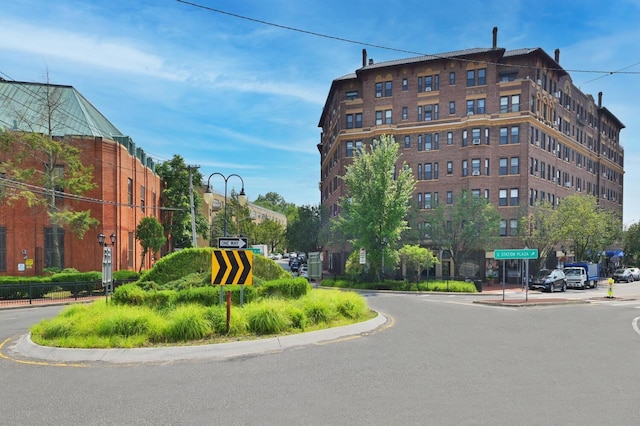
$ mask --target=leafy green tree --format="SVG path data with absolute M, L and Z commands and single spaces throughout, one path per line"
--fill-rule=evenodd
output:
M 554 217 L 554 209 L 552 204 L 545 201 L 536 205 L 532 211 L 523 215 L 520 221 L 519 228 L 521 237 L 525 247 L 538 249 L 539 256 L 537 267 L 541 267 L 546 264 L 548 258 L 558 244 L 558 225 Z
M 251 203 L 285 215 L 286 216 L 296 209 L 295 204 L 291 203 L 287 203 L 283 197 L 275 192 L 269 192 L 264 195 L 260 195 Z
M 317 206 L 304 205 L 297 208 L 297 214 L 287 223 L 287 227 L 285 235 L 289 250 L 295 250 L 303 252 L 313 252 L 317 251 L 319 244 L 318 242 L 320 226 L 320 208 Z
M 598 261 L 598 254 L 608 247 L 620 238 L 622 234 L 622 224 L 620 218 L 612 211 L 599 207 L 595 196 L 588 195 L 572 195 L 564 198 L 554 212 L 554 220 L 558 225 L 558 240 L 573 248 L 576 259 Z
M 33 94 L 34 101 L 23 111 L 16 111 L 16 120 L 20 125 L 33 129 L 32 133 L 8 131 L 0 128 L 0 145 L 3 151 L 10 154 L 3 163 L 1 173 L 13 183 L 5 187 L 0 196 L 9 206 L 21 199 L 30 207 L 47 211 L 51 226 L 52 236 L 52 263 L 49 267 L 62 268 L 62 262 L 59 243 L 60 239 L 60 230 L 67 229 L 82 239 L 89 228 L 97 225 L 99 221 L 91 216 L 91 210 L 77 211 L 74 207 L 76 203 L 68 200 L 61 202 L 63 198 L 73 195 L 83 195 L 97 186 L 93 180 L 93 168 L 82 163 L 80 150 L 67 141 L 54 138 L 56 127 L 65 121 L 63 115 L 67 115 L 62 94 L 63 88 L 47 84 L 42 86 L 42 90 Z
M 432 251 L 418 245 L 406 245 L 399 249 L 399 254 L 401 262 L 406 266 L 407 270 L 413 272 L 417 282 L 419 281 L 421 274 L 424 269 L 429 269 L 434 265 L 439 263 L 438 258 L 434 255 Z
M 283 248 L 285 240 L 285 228 L 279 223 L 271 219 L 267 219 L 260 223 L 255 225 L 254 228 L 256 233 L 255 244 L 268 244 L 271 252 L 272 252 L 279 248 Z
M 446 206 L 439 204 L 427 215 L 427 232 L 434 245 L 442 250 L 449 250 L 454 266 L 454 275 L 458 275 L 459 268 L 469 257 L 475 251 L 487 250 L 493 248 L 499 236 L 499 226 L 500 216 L 496 208 L 483 197 L 475 196 L 468 190 L 464 190 L 455 196 L 453 204 Z
M 139 241 L 142 248 L 140 268 L 139 267 L 139 272 L 141 272 L 144 265 L 144 260 L 148 253 L 157 253 L 166 242 L 166 238 L 164 234 L 164 229 L 160 222 L 154 217 L 143 217 L 140 221 L 137 227 L 136 226 L 135 238 Z
M 398 146 L 392 136 L 382 135 L 379 140 L 374 140 L 370 147 L 355 152 L 353 163 L 349 165 L 343 178 L 347 188 L 346 195 L 340 199 L 341 215 L 332 222 L 334 228 L 348 237 L 353 248 L 366 248 L 371 272 L 377 272 L 380 280 L 385 268 L 396 266 L 384 261 L 397 259 L 395 248 L 401 234 L 407 228 L 406 216 L 415 184 L 411 169 L 403 163 L 400 168 L 395 168 L 399 158 Z
M 640 260 L 640 223 L 636 222 L 630 226 L 624 233 L 623 242 L 624 240 L 624 254 L 627 261 L 635 265 L 639 264 Z
M 157 165 L 156 170 L 165 185 L 161 194 L 165 208 L 161 218 L 163 226 L 169 237 L 169 251 L 179 248 L 191 247 L 193 243 L 189 176 L 191 172 L 194 187 L 198 187 L 203 178 L 202 174 L 195 168 L 191 168 L 185 164 L 184 159 L 179 155 L 174 155 L 172 159 Z M 206 218 L 201 212 L 203 200 L 198 192 L 194 190 L 194 206 L 196 217 L 196 232 L 205 238 L 209 237 L 209 225 Z

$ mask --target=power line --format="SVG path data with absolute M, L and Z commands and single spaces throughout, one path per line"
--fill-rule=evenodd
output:
M 437 59 L 445 59 L 454 61 L 480 63 L 489 65 L 512 66 L 508 64 L 498 63 L 461 58 L 447 57 L 441 55 L 424 53 L 380 45 L 312 31 L 275 23 L 234 13 L 211 7 L 183 0 L 175 0 L 186 5 L 229 16 L 239 19 L 245 20 L 290 31 L 297 32 L 317 37 L 353 44 L 409 54 L 429 57 Z M 592 70 L 575 69 L 553 68 L 549 68 L 550 70 L 577 73 L 583 73 L 604 74 L 602 77 L 615 74 L 630 74 L 635 75 L 640 74 L 640 71 L 614 71 Z M 514 67 L 535 69 L 535 66 L 513 65 Z M 622 70 L 629 68 L 638 64 L 623 68 Z

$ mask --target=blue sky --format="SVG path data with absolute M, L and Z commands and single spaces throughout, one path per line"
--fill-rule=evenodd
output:
M 190 164 L 199 165 L 205 177 L 214 172 L 242 175 L 249 200 L 273 191 L 296 205 L 319 204 L 320 162 L 316 146 L 320 139 L 319 118 L 332 81 L 361 67 L 363 46 L 376 62 L 417 55 L 314 36 L 231 16 L 240 15 L 289 27 L 390 48 L 426 54 L 492 45 L 492 27 L 499 27 L 498 46 L 508 49 L 539 46 L 550 55 L 559 47 L 561 65 L 570 72 L 577 87 L 594 96 L 603 91 L 603 104 L 627 126 L 620 135 L 626 158 L 624 221 L 627 226 L 640 220 L 640 149 L 637 142 L 640 136 L 640 47 L 640 0 L 614 0 L 607 2 L 586 0 L 544 1 L 497 0 L 490 2 L 451 0 L 446 2 L 402 1 L 393 9 L 386 0 L 258 0 L 236 1 L 192 0 L 195 4 L 229 13 L 215 12 L 173 0 L 23 0 L 3 3 L 0 19 L 0 76 L 10 80 L 46 82 L 73 85 L 119 129 L 160 162 L 179 154 Z M 223 181 L 217 175 L 211 179 L 217 190 L 222 190 Z M 239 179 L 229 179 L 229 188 L 239 189 Z M 610 74 L 584 71 L 621 71 L 626 73 Z

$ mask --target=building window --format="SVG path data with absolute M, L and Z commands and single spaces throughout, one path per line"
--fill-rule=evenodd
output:
M 362 128 L 362 114 L 363 113 L 359 112 L 357 113 L 356 114 L 356 129 L 358 129 Z
M 486 113 L 486 107 L 485 109 L 486 104 L 486 100 L 484 99 L 478 99 L 477 102 L 477 112 L 478 114 L 482 114 Z
M 486 85 L 486 68 L 481 69 L 477 70 L 478 80 L 478 85 Z
M 383 123 L 383 111 L 376 111 L 375 114 L 375 125 L 382 125 Z
M 500 131 L 500 142 L 499 142 L 501 145 L 506 144 L 508 144 L 508 128 L 504 127 L 501 127 L 499 131 Z
M 418 106 L 417 119 L 417 121 L 422 121 L 422 106 Z
M 422 151 L 423 149 L 423 135 L 418 135 L 418 139 L 417 148 L 418 151 Z
M 499 229 L 499 235 L 502 236 L 507 236 L 507 221 L 503 219 L 500 220 Z
M 405 135 L 404 138 L 404 142 L 405 148 L 410 148 L 411 144 L 411 137 L 409 135 Z
M 424 195 L 424 207 L 425 209 L 429 209 L 432 208 L 431 203 L 431 193 L 429 192 L 425 192 Z
M 487 157 L 485 160 L 485 175 L 488 176 L 490 175 L 490 161 Z
M 511 98 L 511 112 L 519 112 L 520 110 L 520 96 L 518 95 L 513 95 Z
M 468 115 L 472 115 L 474 114 L 475 106 L 475 101 L 473 100 L 467 100 L 466 103 L 466 114 Z
M 499 192 L 499 201 L 498 205 L 501 206 L 507 206 L 508 204 L 507 193 L 507 189 L 500 189 Z
M 433 148 L 433 135 L 431 134 L 425 134 L 424 137 L 424 149 L 428 151 L 432 150 Z
M 472 189 L 471 192 L 472 197 L 479 198 L 480 198 L 481 193 L 480 189 Z
M 517 144 L 520 142 L 519 137 L 519 127 L 517 126 L 513 126 L 515 127 L 511 127 L 511 143 L 513 144 Z
M 447 135 L 447 145 L 453 145 L 453 132 L 448 132 Z
M 449 75 L 449 84 L 451 85 L 455 85 L 456 83 L 456 76 L 455 72 L 450 72 Z
M 406 107 L 402 107 L 402 120 L 408 120 L 408 107 L 404 106 Z
M 475 86 L 475 70 L 471 70 L 467 71 L 467 87 L 470 87 Z
M 0 272 L 7 272 L 7 262 L 6 255 L 7 251 L 6 240 L 6 227 L 0 227 Z
M 519 157 L 512 157 L 511 160 L 510 170 L 510 174 L 519 174 Z
M 425 163 L 424 166 L 424 179 L 427 180 L 431 180 L 433 179 L 432 168 L 432 164 L 430 163 Z
M 462 176 L 464 177 L 468 176 L 468 160 L 463 160 L 462 163 Z
M 59 265 L 54 265 L 53 259 L 54 247 L 53 229 L 50 227 L 44 228 L 44 267 L 47 268 L 53 267 Z M 64 241 L 64 229 L 57 227 L 57 233 L 58 247 L 60 258 L 60 265 L 63 270 L 65 268 Z
M 347 91 L 346 94 L 346 100 L 354 100 L 358 98 L 358 91 Z
M 422 164 L 418 164 L 417 173 L 417 180 L 422 180 Z
M 418 208 L 422 209 L 423 207 L 422 199 L 423 201 L 422 193 L 418 192 L 417 195 L 417 200 Z
M 354 118 L 353 114 L 347 114 L 346 117 L 346 128 L 348 129 L 352 129 L 354 126 Z
M 134 232 L 128 232 L 128 236 L 127 261 L 128 268 L 133 268 L 134 256 Z
M 383 89 L 383 83 L 381 82 L 377 82 L 375 85 L 375 97 L 377 98 L 382 97 Z
M 480 159 L 475 158 L 477 159 L 471 159 L 472 171 L 472 175 L 475 176 L 479 176 L 481 173 L 481 164 Z
M 517 188 L 512 188 L 510 191 L 510 204 L 511 206 L 515 206 L 519 205 L 519 189 Z
M 353 157 L 353 141 L 346 141 L 346 151 L 345 156 L 348 157 Z
M 467 130 L 463 130 L 462 135 L 462 145 L 463 147 L 468 145 L 468 132 Z
M 134 201 L 133 186 L 133 179 L 129 178 L 128 178 L 128 204 L 131 206 L 133 206 Z
M 507 175 L 508 173 L 508 159 L 506 158 L 500 158 L 499 161 L 499 175 Z
M 507 113 L 509 109 L 508 102 L 509 104 L 509 100 L 508 96 L 501 96 L 500 99 L 500 113 Z
M 447 161 L 447 169 L 446 173 L 449 175 L 453 173 L 453 162 L 451 161 Z
M 385 124 L 392 124 L 392 110 L 385 110 Z
M 385 81 L 385 97 L 391 97 L 392 95 L 392 83 L 391 81 L 387 81 L 386 83 Z
M 141 210 L 144 214 L 146 207 L 146 202 L 145 187 L 143 186 L 141 186 L 141 196 L 140 194 L 141 200 Z
M 453 195 L 452 191 L 447 191 L 446 196 L 446 204 L 452 204 L 453 202 Z
M 402 91 L 408 91 L 408 80 L 407 78 L 403 78 L 402 81 Z
M 433 179 L 438 179 L 439 177 L 439 167 L 438 162 L 435 162 L 433 166 Z M 435 193 L 436 195 L 437 197 L 437 193 Z
M 511 219 L 510 222 L 510 235 L 513 236 L 517 236 L 518 234 L 518 220 L 514 219 Z

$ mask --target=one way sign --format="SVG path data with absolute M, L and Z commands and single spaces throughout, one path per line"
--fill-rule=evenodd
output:
M 212 284 L 223 285 L 252 285 L 252 267 L 253 253 L 246 250 L 212 250 Z
M 218 237 L 218 249 L 242 249 L 248 246 L 248 238 L 244 237 Z

